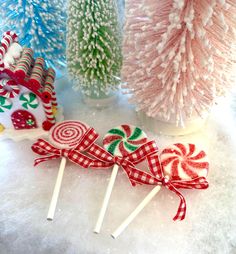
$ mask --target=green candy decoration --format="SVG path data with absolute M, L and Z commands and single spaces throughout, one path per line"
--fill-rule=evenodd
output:
M 29 108 L 36 109 L 39 105 L 39 103 L 36 95 L 35 94 L 30 92 L 30 93 L 21 94 L 20 99 L 22 107 L 24 107 L 26 109 L 31 109 Z
M 12 107 L 12 103 L 10 99 L 9 101 L 9 99 L 2 96 L 0 96 L 0 113 L 4 113 L 6 110 L 10 110 Z

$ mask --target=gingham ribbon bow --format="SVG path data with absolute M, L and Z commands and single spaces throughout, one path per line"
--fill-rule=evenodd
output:
M 131 180 L 140 184 L 156 185 L 160 185 L 164 186 L 168 189 L 176 194 L 180 199 L 180 201 L 178 209 L 176 214 L 173 220 L 182 220 L 185 218 L 186 212 L 186 202 L 184 197 L 177 189 L 181 188 L 188 189 L 204 189 L 208 188 L 209 185 L 205 177 L 199 177 L 194 179 L 188 180 L 173 180 L 169 179 L 169 177 L 164 175 L 163 170 L 161 164 L 159 160 L 159 156 L 157 154 L 150 156 L 147 158 L 150 171 L 151 171 L 152 175 L 146 172 L 136 169 L 134 169 L 131 171 L 129 176 Z
M 98 135 L 93 128 L 90 128 L 85 134 L 82 138 L 79 143 L 75 148 L 69 149 L 59 149 L 52 145 L 48 142 L 42 139 L 38 139 L 38 141 L 31 146 L 32 150 L 36 153 L 40 155 L 43 155 L 44 157 L 36 159 L 34 164 L 35 166 L 40 163 L 45 161 L 62 157 L 64 157 L 68 159 L 72 162 L 77 164 L 84 168 L 88 168 L 92 162 L 94 160 L 82 153 L 84 152 L 93 144 L 98 137 Z
M 149 141 L 136 150 L 125 157 L 114 156 L 98 145 L 97 144 L 93 144 L 87 151 L 87 153 L 96 158 L 98 160 L 94 160 L 89 167 L 94 168 L 109 168 L 113 166 L 115 164 L 119 165 L 126 173 L 129 177 L 130 172 L 134 170 L 135 169 L 135 165 L 143 161 L 149 156 L 157 152 L 158 150 L 157 146 L 155 142 L 156 141 Z M 136 182 L 129 178 L 132 185 L 136 185 Z

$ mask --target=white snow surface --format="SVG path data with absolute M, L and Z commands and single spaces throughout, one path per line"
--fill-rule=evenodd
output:
M 228 97 L 214 109 L 205 127 L 198 132 L 190 135 L 173 137 L 155 134 L 147 132 L 148 136 L 155 139 L 161 149 L 175 142 L 193 142 L 208 153 L 210 164 L 209 181 L 211 186 L 206 190 L 182 190 L 187 202 L 187 209 L 186 220 L 177 223 L 172 220 L 177 210 L 179 199 L 175 194 L 163 188 L 158 194 L 123 233 L 115 241 L 110 235 L 153 187 L 146 186 L 131 187 L 124 173 L 120 170 L 117 178 L 103 226 L 100 234 L 94 234 L 93 231 L 109 178 L 111 170 L 86 170 L 70 163 L 67 164 L 55 216 L 53 221 L 46 221 L 47 213 L 58 170 L 59 160 L 45 162 L 34 168 L 33 161 L 37 156 L 29 149 L 33 141 L 21 141 L 17 143 L 11 140 L 0 141 L 0 254 L 24 254 L 28 253 L 59 254 L 142 254 L 163 254 L 206 254 L 210 253 L 219 254 L 236 254 L 236 130 L 236 97 Z M 64 107 L 65 119 L 75 119 L 83 121 L 94 127 L 101 135 L 100 142 L 105 133 L 112 127 L 125 123 L 137 125 L 138 121 L 134 108 L 127 103 L 127 97 L 119 95 L 117 104 L 105 109 L 95 109 L 84 105 L 79 94 L 72 91 L 69 81 L 61 79 L 57 81 L 57 88 L 59 101 Z M 145 126 L 139 126 L 145 130 Z

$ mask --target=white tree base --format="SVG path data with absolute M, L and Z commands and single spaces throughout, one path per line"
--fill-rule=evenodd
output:
M 114 104 L 115 103 L 116 103 L 117 98 L 116 94 L 115 94 L 110 97 L 99 99 L 92 98 L 85 96 L 84 95 L 83 99 L 86 105 L 91 106 L 89 107 L 101 108 L 105 108 L 110 106 Z
M 138 118 L 141 125 L 145 126 L 148 130 L 158 134 L 168 135 L 175 136 L 182 135 L 186 135 L 197 131 L 201 129 L 205 124 L 208 118 L 208 115 L 202 118 L 198 117 L 193 119 L 186 122 L 184 127 L 176 126 L 176 124 L 172 122 L 166 122 L 160 119 L 147 116 L 144 112 L 138 112 Z
M 19 141 L 26 140 L 36 140 L 36 139 L 45 137 L 48 135 L 48 131 L 46 131 L 41 128 L 36 128 L 38 129 L 17 130 L 13 129 L 6 129 L 2 132 L 0 134 L 0 140 L 11 139 L 17 142 Z M 56 121 L 59 122 L 64 120 L 63 109 L 62 107 L 58 107 L 57 115 L 56 117 Z

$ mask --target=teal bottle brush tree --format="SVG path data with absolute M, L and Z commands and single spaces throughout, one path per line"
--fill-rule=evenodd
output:
M 66 10 L 64 0 L 1 0 L 0 23 L 1 34 L 6 31 L 9 30 L 16 32 L 19 36 L 20 44 L 26 47 L 33 48 L 35 57 L 44 57 L 47 67 L 51 66 L 55 68 L 59 67 L 61 68 L 65 66 L 65 50 L 66 46 L 65 42 L 66 26 Z
M 67 50 L 68 71 L 71 77 L 75 80 L 74 89 L 79 90 L 88 97 L 95 99 L 103 99 L 109 97 L 112 91 L 116 90 L 120 82 L 120 71 L 122 62 L 121 47 L 121 34 L 118 19 L 116 3 L 112 0 L 69 0 L 68 13 Z

